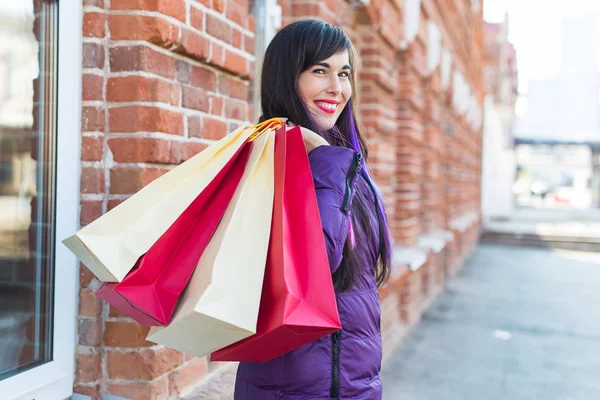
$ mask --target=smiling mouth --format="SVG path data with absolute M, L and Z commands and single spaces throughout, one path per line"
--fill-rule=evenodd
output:
M 329 114 L 334 114 L 336 110 L 338 105 L 319 101 L 314 102 L 318 108 L 325 112 Z

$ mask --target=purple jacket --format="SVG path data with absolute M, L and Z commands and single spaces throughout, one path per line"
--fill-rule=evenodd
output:
M 327 399 L 379 400 L 382 396 L 382 388 L 379 374 L 382 360 L 382 346 L 380 328 L 380 310 L 379 297 L 374 277 L 379 244 L 378 235 L 374 234 L 370 243 L 356 243 L 361 260 L 368 260 L 354 287 L 348 291 L 336 294 L 338 308 L 342 326 L 341 330 L 265 363 L 240 363 L 235 386 L 235 400 L 271 400 L 288 399 L 292 400 Z M 375 200 L 370 188 L 361 173 L 362 156 L 349 148 L 331 146 L 323 146 L 315 149 L 309 155 L 328 255 L 332 274 L 338 268 L 342 260 L 342 252 L 349 229 L 349 218 L 348 209 L 357 190 L 366 195 L 372 207 L 371 220 L 375 233 L 379 227 L 375 211 Z

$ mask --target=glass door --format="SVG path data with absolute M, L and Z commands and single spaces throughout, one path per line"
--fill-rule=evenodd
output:
M 71 396 L 73 383 L 76 334 L 78 263 L 59 242 L 78 229 L 81 93 L 81 4 L 51 0 L 0 1 L 0 391 L 2 400 L 25 399 L 30 400 L 63 399 Z
M 56 73 L 57 59 L 56 42 L 57 17 L 56 2 L 37 2 L 38 8 L 34 10 L 34 1 L 0 2 L 0 108 L 0 338 L 0 380 L 50 361 L 52 357 L 53 288 L 54 284 L 55 187 L 56 100 Z

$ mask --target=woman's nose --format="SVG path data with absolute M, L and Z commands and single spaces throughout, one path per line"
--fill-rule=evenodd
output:
M 339 78 L 336 76 L 331 78 L 327 90 L 328 93 L 338 95 L 341 91 L 341 86 Z

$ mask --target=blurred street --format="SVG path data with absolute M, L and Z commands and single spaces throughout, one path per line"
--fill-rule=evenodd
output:
M 449 281 L 445 291 L 424 315 L 422 321 L 384 367 L 384 400 L 568 400 L 595 400 L 600 398 L 600 306 L 600 290 L 600 254 L 585 252 L 490 245 L 479 245 L 461 272 Z

